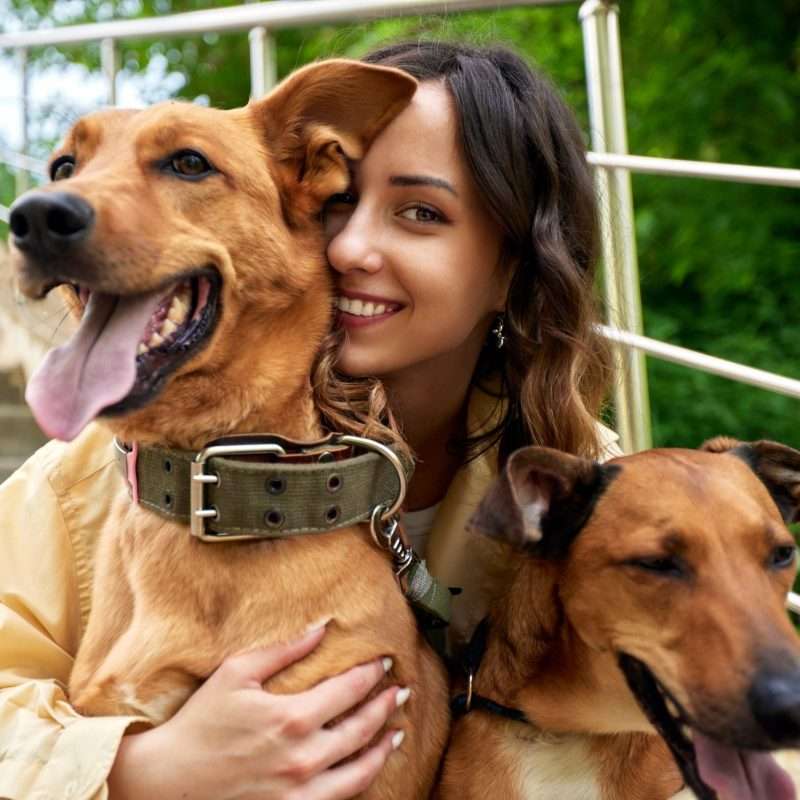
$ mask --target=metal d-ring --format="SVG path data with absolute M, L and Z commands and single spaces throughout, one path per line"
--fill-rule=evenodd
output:
M 376 452 L 386 458 L 395 469 L 399 483 L 398 495 L 391 507 L 387 509 L 382 506 L 376 507 L 385 509 L 380 518 L 384 521 L 389 520 L 397 514 L 403 504 L 407 491 L 407 479 L 405 469 L 401 460 L 391 448 L 384 444 L 370 439 L 347 434 L 336 437 L 336 443 L 346 444 Z

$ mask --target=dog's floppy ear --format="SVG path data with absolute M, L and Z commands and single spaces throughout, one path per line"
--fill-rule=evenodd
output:
M 478 507 L 469 524 L 471 529 L 494 538 L 502 539 L 522 549 L 530 549 L 542 557 L 559 557 L 565 555 L 571 543 L 588 520 L 598 499 L 622 467 L 614 465 L 604 465 L 548 448 L 530 447 L 518 450 L 510 456 L 502 472 Z
M 349 183 L 349 161 L 362 158 L 371 141 L 409 102 L 417 86 L 416 80 L 400 70 L 341 59 L 335 59 L 309 65 L 292 74 L 264 99 L 250 104 L 249 108 L 263 130 L 278 170 L 278 179 L 291 219 L 316 214 L 333 194 L 344 191 Z
M 717 437 L 704 443 L 700 449 L 705 451 L 719 453 L 729 453 L 742 459 L 755 473 L 766 486 L 786 523 L 800 522 L 800 451 L 779 443 L 764 440 L 753 442 L 742 442 L 726 437 Z

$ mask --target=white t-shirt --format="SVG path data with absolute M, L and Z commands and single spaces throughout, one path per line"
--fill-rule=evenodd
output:
M 422 509 L 403 513 L 401 519 L 402 524 L 417 555 L 422 559 L 426 557 L 427 540 L 440 504 L 441 503 Z

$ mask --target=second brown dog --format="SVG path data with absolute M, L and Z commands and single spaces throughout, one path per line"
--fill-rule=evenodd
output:
M 688 783 L 687 797 L 733 800 L 789 800 L 795 796 L 790 778 L 763 751 L 800 744 L 800 644 L 783 606 L 796 572 L 795 543 L 784 522 L 797 520 L 800 503 L 800 452 L 770 441 L 745 444 L 718 438 L 702 450 L 653 450 L 599 464 L 540 447 L 517 451 L 473 519 L 475 529 L 515 552 L 518 568 L 505 596 L 498 602 L 484 628 L 485 643 L 476 638 L 466 660 L 473 665 L 473 683 L 457 701 L 467 714 L 456 723 L 440 789 L 443 800 L 480 800 L 496 797 L 514 800 L 666 800 Z

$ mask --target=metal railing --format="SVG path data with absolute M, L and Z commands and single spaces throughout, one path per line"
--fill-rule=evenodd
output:
M 585 0 L 578 11 L 583 35 L 592 150 L 587 159 L 594 166 L 602 210 L 603 282 L 609 324 L 601 329 L 608 338 L 618 344 L 621 377 L 614 396 L 616 424 L 624 450 L 633 451 L 651 446 L 650 419 L 644 354 L 800 398 L 800 382 L 642 336 L 642 319 L 630 176 L 631 172 L 800 187 L 800 170 L 643 157 L 628 154 L 617 7 L 611 0 Z M 288 27 L 372 19 L 381 17 L 576 4 L 576 0 L 279 0 L 144 19 L 106 22 L 0 35 L 0 48 L 16 52 L 21 84 L 21 125 L 28 132 L 28 49 L 51 45 L 74 45 L 99 41 L 109 103 L 116 100 L 117 41 L 238 31 L 249 32 L 251 64 L 251 95 L 260 96 L 274 84 L 276 77 L 273 31 Z M 23 155 L 0 151 L 0 161 L 11 165 L 20 177 L 18 188 L 25 189 L 29 172 L 40 173 L 44 166 Z M 0 219 L 7 219 L 7 209 L 0 208 Z M 25 135 L 22 149 L 28 149 Z

